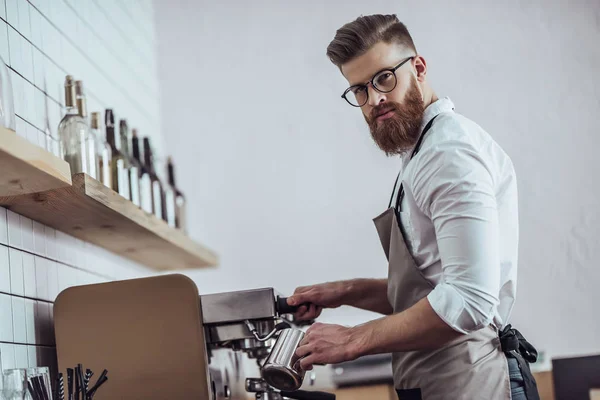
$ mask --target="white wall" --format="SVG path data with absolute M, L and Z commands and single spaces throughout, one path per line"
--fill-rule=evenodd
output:
M 513 1 L 326 1 L 155 1 L 164 133 L 177 162 L 179 182 L 190 200 L 191 234 L 220 252 L 222 263 L 217 270 L 190 273 L 204 293 L 269 286 L 289 294 L 297 285 L 355 277 L 384 277 L 387 269 L 371 219 L 385 208 L 399 164 L 397 159 L 387 159 L 372 142 L 360 112 L 339 99 L 346 83 L 325 56 L 325 49 L 338 27 L 364 13 L 397 13 L 411 30 L 418 48 L 428 61 L 430 80 L 439 95 L 452 97 L 459 111 L 485 127 L 513 158 L 519 179 L 521 236 L 518 298 L 511 322 L 549 356 L 600 352 L 599 284 L 600 230 L 599 185 L 593 170 L 597 164 L 600 49 L 600 4 L 597 0 L 566 2 L 558 0 Z M 326 314 L 328 321 L 354 325 L 372 316 L 353 310 L 337 310 Z
M 83 81 L 88 97 L 88 110 L 104 112 L 104 108 L 113 107 L 118 118 L 127 117 L 131 127 L 138 127 L 141 134 L 151 136 L 160 151 L 162 142 L 160 134 L 154 45 L 153 8 L 150 1 L 88 0 L 0 0 L 0 55 L 8 67 L 13 87 L 16 115 L 16 133 L 43 147 L 47 145 L 46 126 L 55 137 L 58 124 L 63 115 L 65 75 L 70 74 Z M 53 303 L 59 292 L 70 286 L 143 276 L 153 273 L 144 267 L 0 207 L 0 354 L 3 368 L 49 366 L 56 370 L 56 354 L 52 318 Z

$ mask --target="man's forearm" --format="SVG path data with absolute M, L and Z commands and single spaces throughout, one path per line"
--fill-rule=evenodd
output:
M 353 328 L 352 336 L 353 350 L 357 357 L 362 355 L 395 352 L 401 352 L 437 348 L 458 337 L 462 334 L 454 330 L 437 315 L 431 306 L 427 298 L 423 298 L 416 304 L 403 312 L 385 317 Z
M 387 279 L 356 279 L 347 281 L 348 285 L 347 289 L 348 293 L 344 304 L 366 310 L 388 315 L 392 314 L 393 310 L 387 297 Z

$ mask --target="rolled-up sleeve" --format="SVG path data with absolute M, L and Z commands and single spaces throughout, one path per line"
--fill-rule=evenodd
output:
M 452 328 L 463 333 L 474 331 L 488 325 L 492 320 L 498 303 L 501 278 L 501 267 L 499 257 L 499 230 L 494 178 L 494 173 L 476 148 L 469 143 L 449 140 L 422 151 L 415 159 L 413 194 L 418 207 L 433 221 L 442 267 L 442 278 L 428 296 L 428 300 L 436 313 Z

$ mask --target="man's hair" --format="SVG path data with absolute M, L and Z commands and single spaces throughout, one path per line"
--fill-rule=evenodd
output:
M 339 68 L 344 64 L 355 58 L 360 56 L 365 53 L 378 42 L 393 43 L 399 44 L 412 50 L 416 53 L 416 48 L 409 32 L 405 25 L 399 21 L 395 14 L 389 15 L 375 14 L 377 15 L 360 16 L 355 20 L 346 24 L 336 31 L 336 35 L 327 48 L 327 55 L 332 62 Z

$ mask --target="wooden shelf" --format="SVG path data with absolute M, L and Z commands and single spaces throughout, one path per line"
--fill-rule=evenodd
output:
M 42 148 L 17 135 L 13 131 L 0 126 L 0 196 L 15 196 L 71 186 L 71 173 L 68 163 Z
M 171 228 L 163 221 L 145 212 L 126 199 L 96 180 L 84 174 L 77 174 L 72 176 L 72 186 L 33 194 L 7 197 L 0 197 L 0 204 L 17 213 L 21 214 L 76 237 L 143 264 L 157 270 L 176 270 L 217 266 L 218 258 L 214 252 L 194 242 L 180 230 Z

